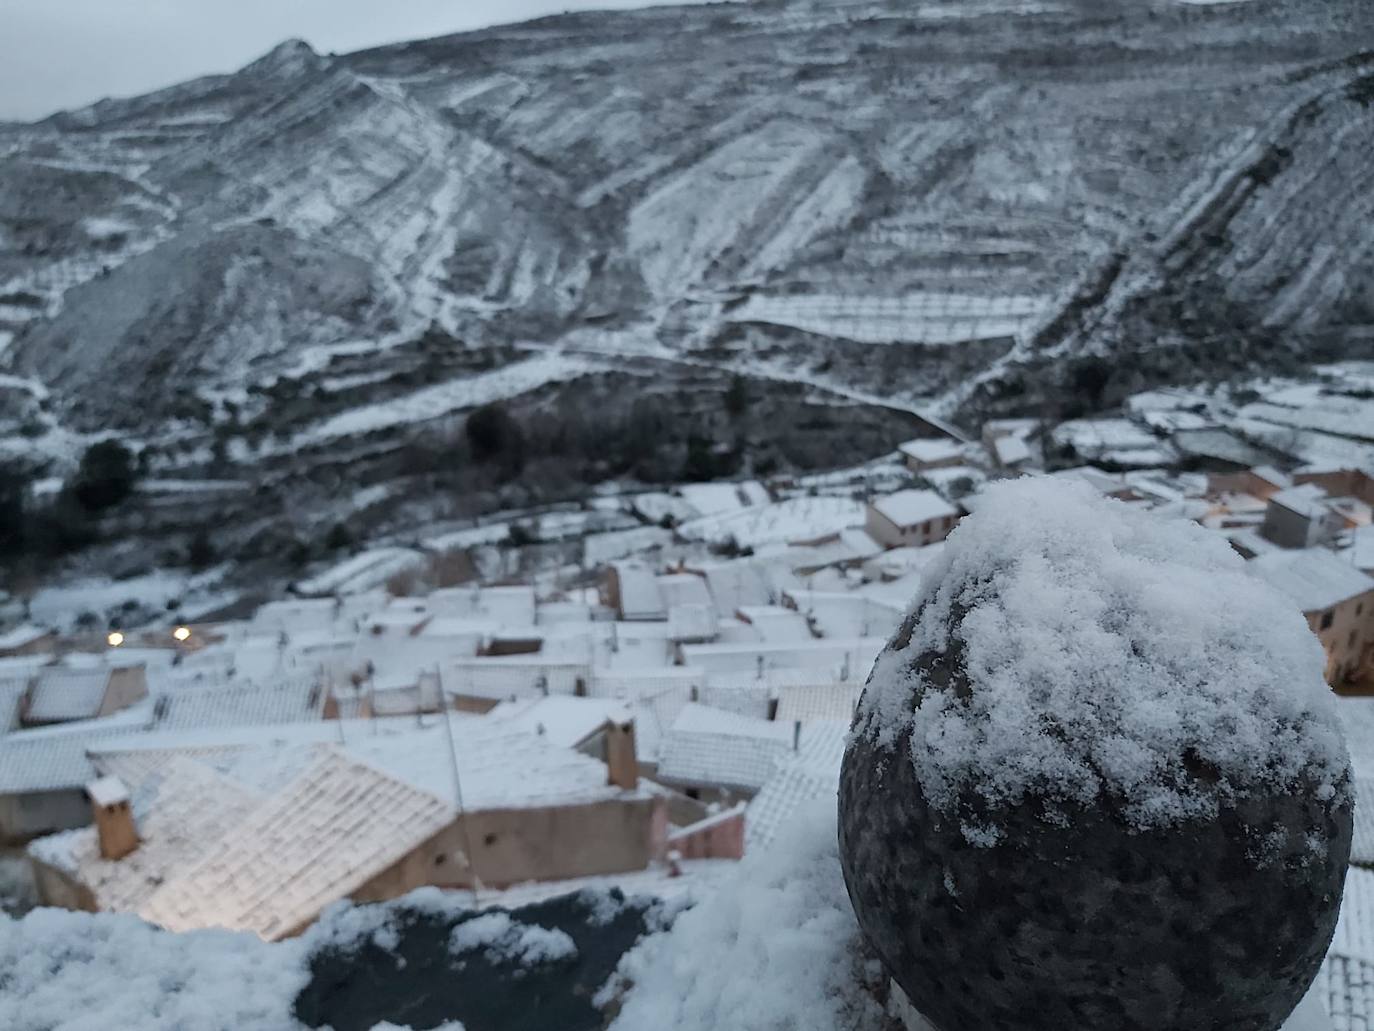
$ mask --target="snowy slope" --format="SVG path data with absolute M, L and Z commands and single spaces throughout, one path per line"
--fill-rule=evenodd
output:
M 53 387 L 52 418 L 90 432 L 115 423 L 153 437 L 206 434 L 216 415 L 163 397 L 244 398 L 289 379 L 296 395 L 348 395 L 323 413 L 294 405 L 279 440 L 377 425 L 366 386 L 404 372 L 412 392 L 454 379 L 449 368 L 415 374 L 394 351 L 434 330 L 450 352 L 525 344 L 569 348 L 634 327 L 637 352 L 798 381 L 825 365 L 824 385 L 840 393 L 953 412 L 1041 404 L 1037 362 L 1129 351 L 1133 389 L 1220 363 L 1252 365 L 1271 356 L 1263 335 L 1298 331 L 1333 354 L 1354 346 L 1345 335 L 1370 323 L 1369 146 L 1374 9 L 1362 2 L 1185 4 L 1172 0 L 940 3 L 790 0 L 768 7 L 711 5 L 573 14 L 333 57 L 291 40 L 242 70 L 21 125 L 0 125 L 0 367 Z M 316 356 L 348 354 L 329 368 L 300 373 Z M 414 420 L 384 419 L 399 433 Z

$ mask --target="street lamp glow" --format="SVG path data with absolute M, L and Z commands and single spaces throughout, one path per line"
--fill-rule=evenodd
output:
M 119 647 L 125 642 L 125 635 L 119 631 L 111 631 L 107 636 L 107 642 L 110 647 Z
M 173 632 L 172 636 L 179 642 L 186 642 L 192 635 L 191 630 L 185 626 L 178 626 Z

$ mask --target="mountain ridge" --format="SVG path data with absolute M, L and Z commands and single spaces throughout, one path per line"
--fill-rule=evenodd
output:
M 48 429 L 27 439 L 60 461 L 62 433 L 116 427 L 140 440 L 167 436 L 169 418 L 187 441 L 225 435 L 224 402 L 233 401 L 238 425 L 274 418 L 261 394 L 284 377 L 316 392 L 335 359 L 371 347 L 373 375 L 389 374 L 399 346 L 433 329 L 474 354 L 517 346 L 617 363 L 686 360 L 964 420 L 1106 404 L 1129 386 L 1296 362 L 1349 347 L 1348 330 L 1374 321 L 1368 278 L 1371 242 L 1358 223 L 1370 175 L 1355 159 L 1374 145 L 1374 121 L 1360 91 L 1374 39 L 1374 13 L 1354 0 L 1206 5 L 999 1 L 963 3 L 771 2 L 574 13 L 328 57 L 290 40 L 238 70 L 0 130 L 0 367 L 53 388 L 51 403 L 38 414 L 16 400 L 0 410 Z M 1084 402 L 1072 398 L 1086 362 L 1117 365 Z M 139 403 L 150 391 L 197 398 L 194 406 Z M 1094 271 L 1116 266 L 1108 291 L 1094 297 Z M 1266 143 L 1278 114 L 1291 109 L 1297 120 Z M 146 371 L 111 382 L 110 365 Z M 1172 231 L 1180 266 L 1159 245 Z

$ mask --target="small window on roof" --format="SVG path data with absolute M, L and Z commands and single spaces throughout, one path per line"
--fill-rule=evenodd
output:
M 1334 620 L 1334 610 L 1330 610 L 1322 614 L 1320 625 L 1320 629 L 1324 630 L 1330 628 Z

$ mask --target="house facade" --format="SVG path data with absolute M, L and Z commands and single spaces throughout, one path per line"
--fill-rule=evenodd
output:
M 874 540 L 887 547 L 921 546 L 938 542 L 948 536 L 962 516 L 961 511 L 932 490 L 913 489 L 878 498 L 869 503 L 866 514 L 865 529 Z
M 1338 688 L 1346 685 L 1364 669 L 1374 644 L 1374 580 L 1332 552 L 1318 547 L 1293 551 L 1275 551 L 1250 560 L 1249 568 L 1293 600 L 1301 609 L 1313 632 L 1321 642 L 1327 657 L 1325 673 L 1328 683 Z

